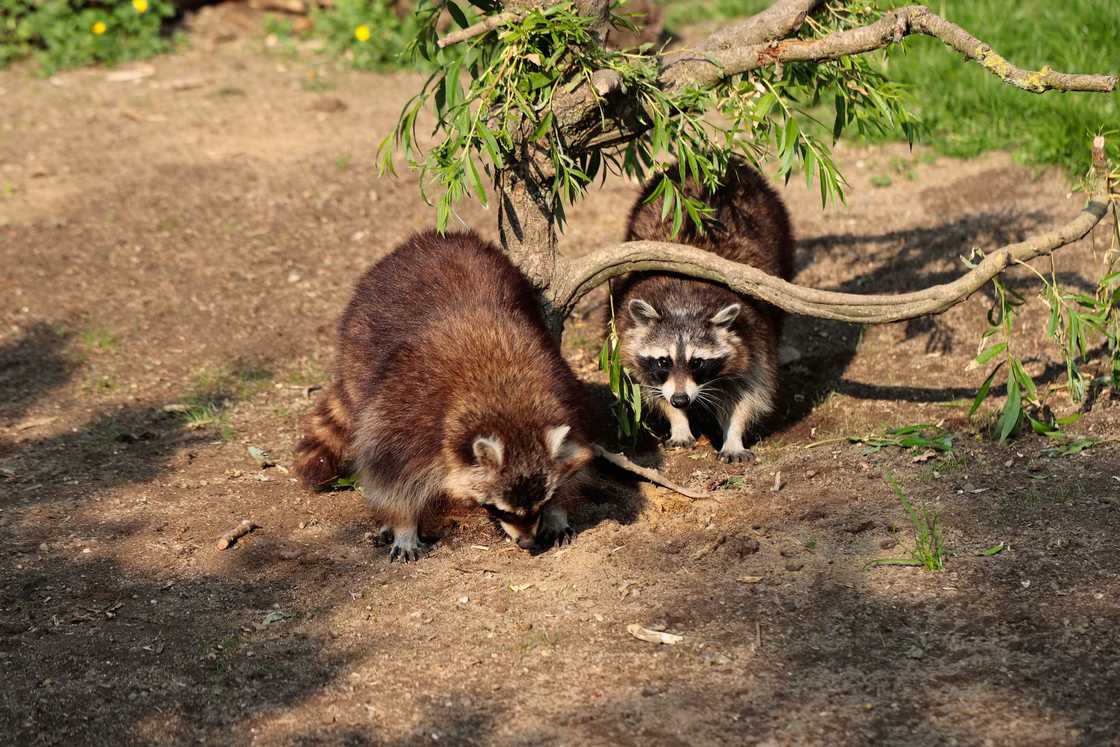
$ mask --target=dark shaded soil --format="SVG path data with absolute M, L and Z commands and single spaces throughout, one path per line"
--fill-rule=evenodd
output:
M 136 83 L 111 83 L 96 69 L 41 80 L 20 69 L 0 72 L 0 321 L 0 739 L 11 744 L 135 743 L 310 744 L 1114 744 L 1120 729 L 1120 560 L 1120 450 L 1108 443 L 1071 457 L 1047 456 L 1043 439 L 1027 436 L 1001 448 L 978 435 L 1000 399 L 970 424 L 965 405 L 986 372 L 964 370 L 984 327 L 984 293 L 935 319 L 869 328 L 794 318 L 786 336 L 803 357 L 783 370 L 783 407 L 749 467 L 720 465 L 706 441 L 692 452 L 644 452 L 682 483 L 716 488 L 717 500 L 694 502 L 646 485 L 606 481 L 578 517 L 574 546 L 532 557 L 499 538 L 481 515 L 457 515 L 432 555 L 417 565 L 392 566 L 366 534 L 375 527 L 356 493 L 307 494 L 283 471 L 304 414 L 331 363 L 333 325 L 357 274 L 400 239 L 432 222 L 412 175 L 378 180 L 371 173 L 372 147 L 421 80 L 414 75 L 366 76 L 267 52 L 256 36 L 222 44 L 199 32 L 190 51 L 153 61 L 155 74 Z M 852 184 L 848 206 L 821 211 L 817 196 L 797 180 L 784 190 L 797 228 L 799 283 L 858 292 L 915 289 L 956 276 L 970 247 L 994 247 L 1071 218 L 1081 203 L 1059 174 L 1030 172 L 998 154 L 962 163 L 889 149 L 846 149 L 837 156 Z M 893 473 L 918 507 L 938 514 L 950 554 L 944 572 L 864 567 L 871 559 L 904 555 L 914 542 L 906 516 L 883 477 Z M 571 213 L 564 249 L 574 254 L 620 238 L 635 185 L 614 181 Z M 897 449 L 867 455 L 844 437 L 916 422 L 941 422 L 955 434 L 955 456 L 921 461 Z M 1069 413 L 1052 349 L 1041 342 L 1042 304 L 1031 300 L 1021 322 L 1027 367 L 1056 388 L 1049 400 Z M 598 384 L 596 296 L 566 335 L 566 353 L 587 381 Z M 1108 237 L 1103 230 L 1057 256 L 1059 276 L 1073 288 L 1092 282 Z M 1079 436 L 1120 437 L 1117 405 L 1104 398 L 1073 429 Z M 683 635 L 676 646 L 657 646 L 629 636 L 631 622 Z M 214 541 L 244 517 L 261 527 L 224 553 Z M 462 219 L 493 237 L 494 214 L 467 206 Z M 280 466 L 261 469 L 246 450 L 264 448 Z M 179 409 L 209 404 L 191 424 Z M 1011 279 L 1034 299 L 1029 273 Z M 1008 549 L 992 558 L 977 553 L 1002 541 Z

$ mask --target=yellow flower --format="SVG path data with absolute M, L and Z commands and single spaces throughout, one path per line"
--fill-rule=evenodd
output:
M 91 32 L 95 35 L 101 35 L 105 33 L 107 29 L 107 25 L 102 21 L 96 21 L 91 27 Z
M 369 26 L 363 24 L 356 27 L 354 33 L 355 38 L 360 42 L 366 42 L 370 39 L 371 33 Z
M 132 4 L 137 13 L 144 14 L 149 8 L 149 4 L 148 0 L 132 0 Z

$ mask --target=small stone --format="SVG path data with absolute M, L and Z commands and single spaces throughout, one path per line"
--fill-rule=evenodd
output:
M 312 111 L 328 113 L 336 113 L 346 111 L 348 108 L 347 104 L 341 99 L 336 97 L 324 97 L 316 100 L 310 107 Z
M 800 561 L 792 560 L 785 564 L 786 570 L 793 572 L 800 571 L 804 567 L 804 563 Z
M 899 543 L 896 539 L 888 537 L 884 539 L 880 542 L 880 547 L 883 549 L 890 549 L 895 547 Z
M 749 537 L 740 537 L 736 536 L 731 538 L 724 544 L 723 551 L 724 554 L 734 559 L 742 559 L 751 555 L 758 553 L 760 549 L 760 545 L 758 541 Z

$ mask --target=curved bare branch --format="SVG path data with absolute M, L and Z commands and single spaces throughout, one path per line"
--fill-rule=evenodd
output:
M 785 37 L 800 28 L 808 15 L 818 6 L 823 5 L 824 0 L 779 0 L 763 11 L 712 33 L 699 47 L 706 50 L 715 50 L 764 42 Z
M 1113 75 L 1076 74 L 1056 72 L 1046 66 L 1037 71 L 1025 70 L 1011 64 L 991 48 L 960 27 L 937 15 L 924 6 L 906 6 L 886 13 L 877 21 L 866 26 L 833 33 L 818 39 L 807 40 L 787 39 L 775 44 L 746 43 L 735 47 L 701 53 L 683 52 L 667 56 L 662 79 L 669 88 L 689 85 L 710 86 L 727 77 L 776 64 L 799 61 L 818 62 L 883 49 L 909 35 L 918 34 L 937 38 L 1006 82 L 1026 91 L 1040 94 L 1049 90 L 1102 92 L 1113 92 L 1117 86 L 1117 77 Z
M 582 296 L 611 278 L 635 271 L 657 271 L 672 272 L 721 283 L 735 291 L 762 299 L 790 312 L 814 317 L 861 323 L 888 323 L 941 312 L 965 300 L 1012 264 L 1028 261 L 1081 239 L 1103 219 L 1110 209 L 1107 169 L 1101 156 L 1095 159 L 1093 188 L 1088 204 L 1075 219 L 1056 229 L 992 251 L 973 268 L 954 281 L 911 293 L 862 295 L 806 288 L 767 274 L 756 268 L 731 261 L 694 247 L 679 244 L 644 241 L 627 242 L 595 251 L 570 263 L 565 278 L 554 285 L 551 298 L 554 306 L 570 311 Z M 1103 153 L 1103 138 L 1094 141 L 1094 156 Z

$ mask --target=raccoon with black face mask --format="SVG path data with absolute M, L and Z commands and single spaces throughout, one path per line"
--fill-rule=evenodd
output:
M 718 284 L 667 273 L 632 273 L 613 286 L 617 307 L 625 311 L 617 319 L 623 362 L 638 378 L 645 402 L 659 410 L 670 423 L 670 445 L 688 447 L 695 444 L 690 416 L 699 406 L 716 416 L 724 436 L 718 457 L 732 464 L 752 457 L 743 444 L 750 430 L 774 409 L 778 374 L 778 349 L 783 317 L 781 309 L 747 296 L 740 296 Z M 674 239 L 670 222 L 662 219 L 660 204 L 645 203 L 656 183 L 649 183 L 630 214 L 627 240 L 665 241 L 689 244 L 788 280 L 793 272 L 793 240 L 788 214 L 778 196 L 759 173 L 741 159 L 733 159 L 719 189 L 713 193 L 691 182 L 683 186 L 688 195 L 701 198 L 714 209 L 701 236 L 688 220 Z
M 418 533 L 421 518 L 446 500 L 482 506 L 522 549 L 541 548 L 571 540 L 567 515 L 578 474 L 591 458 L 580 386 L 547 330 L 531 285 L 498 249 L 471 233 L 440 235 L 430 232 L 414 236 L 364 273 L 340 322 L 337 379 L 309 417 L 306 434 L 296 448 L 295 472 L 311 487 L 323 487 L 340 475 L 356 471 L 364 495 L 383 522 L 382 539 L 393 541 L 389 559 L 416 560 L 425 550 Z

